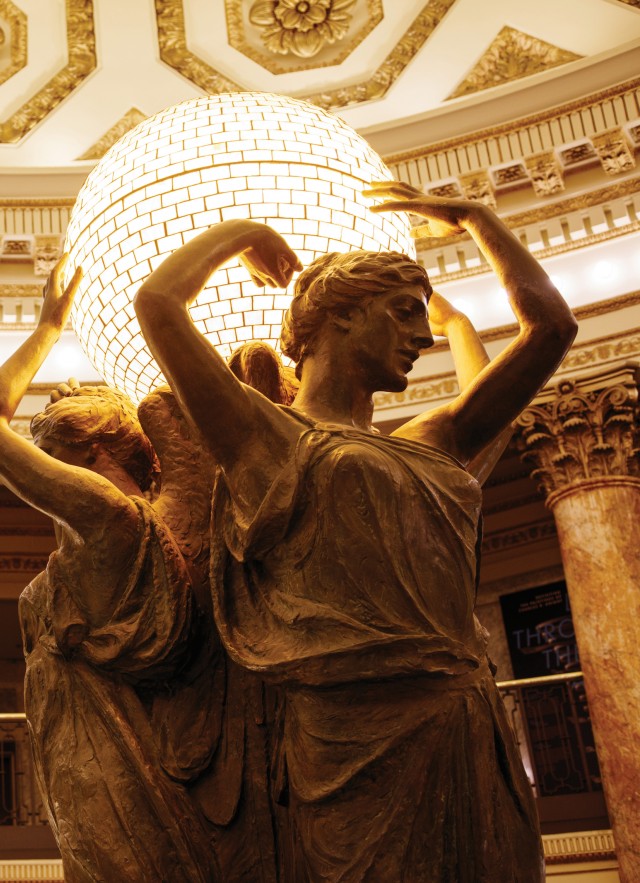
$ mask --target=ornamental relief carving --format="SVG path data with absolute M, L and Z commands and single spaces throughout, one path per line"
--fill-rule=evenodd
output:
M 229 45 L 274 74 L 280 74 L 341 64 L 383 19 L 382 0 L 290 0 L 253 0 L 252 4 L 240 0 L 225 0 L 225 8 Z
M 588 479 L 612 476 L 640 476 L 640 426 L 638 422 L 638 367 L 626 366 L 598 376 L 559 382 L 552 399 L 529 408 L 518 418 L 516 439 L 523 461 L 534 465 L 531 476 L 546 495 Z
M 260 28 L 263 43 L 270 52 L 283 55 L 293 54 L 303 58 L 309 58 L 316 55 L 328 43 L 332 44 L 341 39 L 347 34 L 353 16 L 350 9 L 357 0 L 258 0 L 251 7 L 249 14 L 249 21 Z
M 36 94 L 31 97 L 10 117 L 0 123 L 0 143 L 16 143 L 53 110 L 64 99 L 81 84 L 97 65 L 96 46 L 92 0 L 66 0 L 67 45 L 68 53 L 68 63 L 50 79 Z
M 331 110 L 383 97 L 391 86 L 419 51 L 456 0 L 430 0 L 422 9 L 380 66 L 364 82 L 303 96 L 307 100 L 327 110 Z M 247 88 L 227 78 L 188 49 L 184 17 L 183 0 L 155 0 L 158 41 L 161 59 L 200 88 L 211 94 L 238 91 Z M 248 44 L 240 0 L 225 0 L 230 44 L 256 61 L 256 50 Z M 296 68 L 282 65 L 283 55 L 273 54 L 280 62 L 267 62 L 268 54 L 265 59 L 257 62 L 276 74 L 298 69 L 323 66 L 320 62 L 309 62 Z M 377 23 L 375 14 L 373 20 L 370 12 L 383 9 L 380 0 L 367 0 L 367 17 Z M 327 62 L 331 64 L 340 63 L 363 37 L 358 34 L 357 42 L 345 44 L 345 54 Z M 320 0 L 309 1 L 309 6 L 317 6 Z M 286 17 L 286 21 L 294 23 L 293 17 Z M 355 13 L 356 5 L 347 7 Z M 340 40 L 335 45 L 342 47 Z M 304 20 L 296 18 L 295 22 Z
M 505 25 L 469 74 L 447 98 L 449 100 L 490 88 L 574 61 L 579 60 L 582 56 L 560 48 Z

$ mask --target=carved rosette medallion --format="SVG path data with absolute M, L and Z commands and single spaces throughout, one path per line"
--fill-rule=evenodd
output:
M 640 433 L 638 397 L 639 366 L 626 365 L 598 375 L 560 382 L 544 401 L 524 411 L 517 421 L 516 441 L 524 461 L 533 465 L 532 476 L 546 496 L 590 480 L 618 477 L 640 477 Z
M 348 32 L 352 16 L 349 10 L 357 0 L 257 0 L 250 9 L 249 18 L 251 23 L 261 28 L 261 34 L 265 47 L 271 52 L 284 55 L 293 54 L 302 58 L 309 58 L 316 55 L 327 43 L 331 44 L 342 39 Z

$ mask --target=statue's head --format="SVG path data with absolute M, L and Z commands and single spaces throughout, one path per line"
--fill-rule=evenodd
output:
M 147 490 L 159 473 L 158 462 L 152 446 L 139 423 L 135 406 L 125 394 L 105 386 L 85 386 L 73 389 L 57 401 L 49 403 L 42 412 L 34 416 L 31 423 L 31 433 L 36 445 L 46 450 L 62 447 L 71 453 L 81 453 L 97 445 L 102 447 L 112 459 L 129 473 L 141 490 Z
M 296 362 L 296 375 L 300 378 L 304 358 L 313 351 L 314 342 L 330 317 L 351 311 L 356 307 L 364 308 L 368 302 L 378 295 L 387 294 L 399 286 L 418 286 L 424 290 L 425 298 L 430 297 L 431 287 L 425 269 L 404 254 L 393 252 L 352 251 L 345 253 L 329 253 L 318 258 L 299 275 L 295 283 L 293 299 L 283 321 L 281 336 L 282 352 Z

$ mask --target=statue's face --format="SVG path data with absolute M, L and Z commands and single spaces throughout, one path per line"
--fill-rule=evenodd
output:
M 356 359 L 363 376 L 372 391 L 403 391 L 407 385 L 407 374 L 411 371 L 420 351 L 433 345 L 433 336 L 429 325 L 426 294 L 423 286 L 410 284 L 395 287 L 384 293 L 373 295 L 364 308 L 353 313 L 350 333 Z
M 95 457 L 92 445 L 67 445 L 55 439 L 45 437 L 36 442 L 36 446 L 53 458 L 72 466 L 78 466 L 91 469 L 95 461 Z

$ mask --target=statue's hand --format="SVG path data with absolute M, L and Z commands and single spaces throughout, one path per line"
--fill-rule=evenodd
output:
M 429 222 L 412 229 L 413 238 L 432 237 L 444 237 L 465 232 L 467 219 L 477 212 L 487 211 L 486 207 L 481 203 L 460 199 L 453 199 L 431 196 L 406 183 L 390 181 L 375 181 L 370 183 L 369 188 L 363 191 L 363 195 L 369 197 L 383 197 L 387 199 L 384 203 L 370 207 L 373 212 L 400 211 L 411 213 L 426 218 Z
M 429 300 L 428 311 L 429 324 L 434 335 L 444 337 L 448 337 L 449 330 L 453 324 L 467 318 L 464 313 L 457 309 L 441 295 L 435 291 L 433 291 Z
M 253 281 L 257 286 L 286 287 L 289 283 L 295 271 L 301 271 L 303 267 L 297 256 L 282 237 L 271 228 L 265 225 L 260 225 L 253 233 L 250 245 L 238 257 L 250 274 Z
M 59 332 L 63 330 L 66 326 L 75 295 L 77 291 L 82 275 L 82 267 L 77 267 L 67 287 L 62 292 L 62 282 L 64 271 L 69 255 L 65 253 L 56 264 L 48 278 L 43 291 L 43 303 L 39 320 L 39 326 L 49 325 Z
M 50 402 L 54 403 L 63 398 L 75 395 L 81 388 L 79 381 L 74 378 L 69 378 L 67 382 L 60 383 L 55 389 L 50 392 Z

